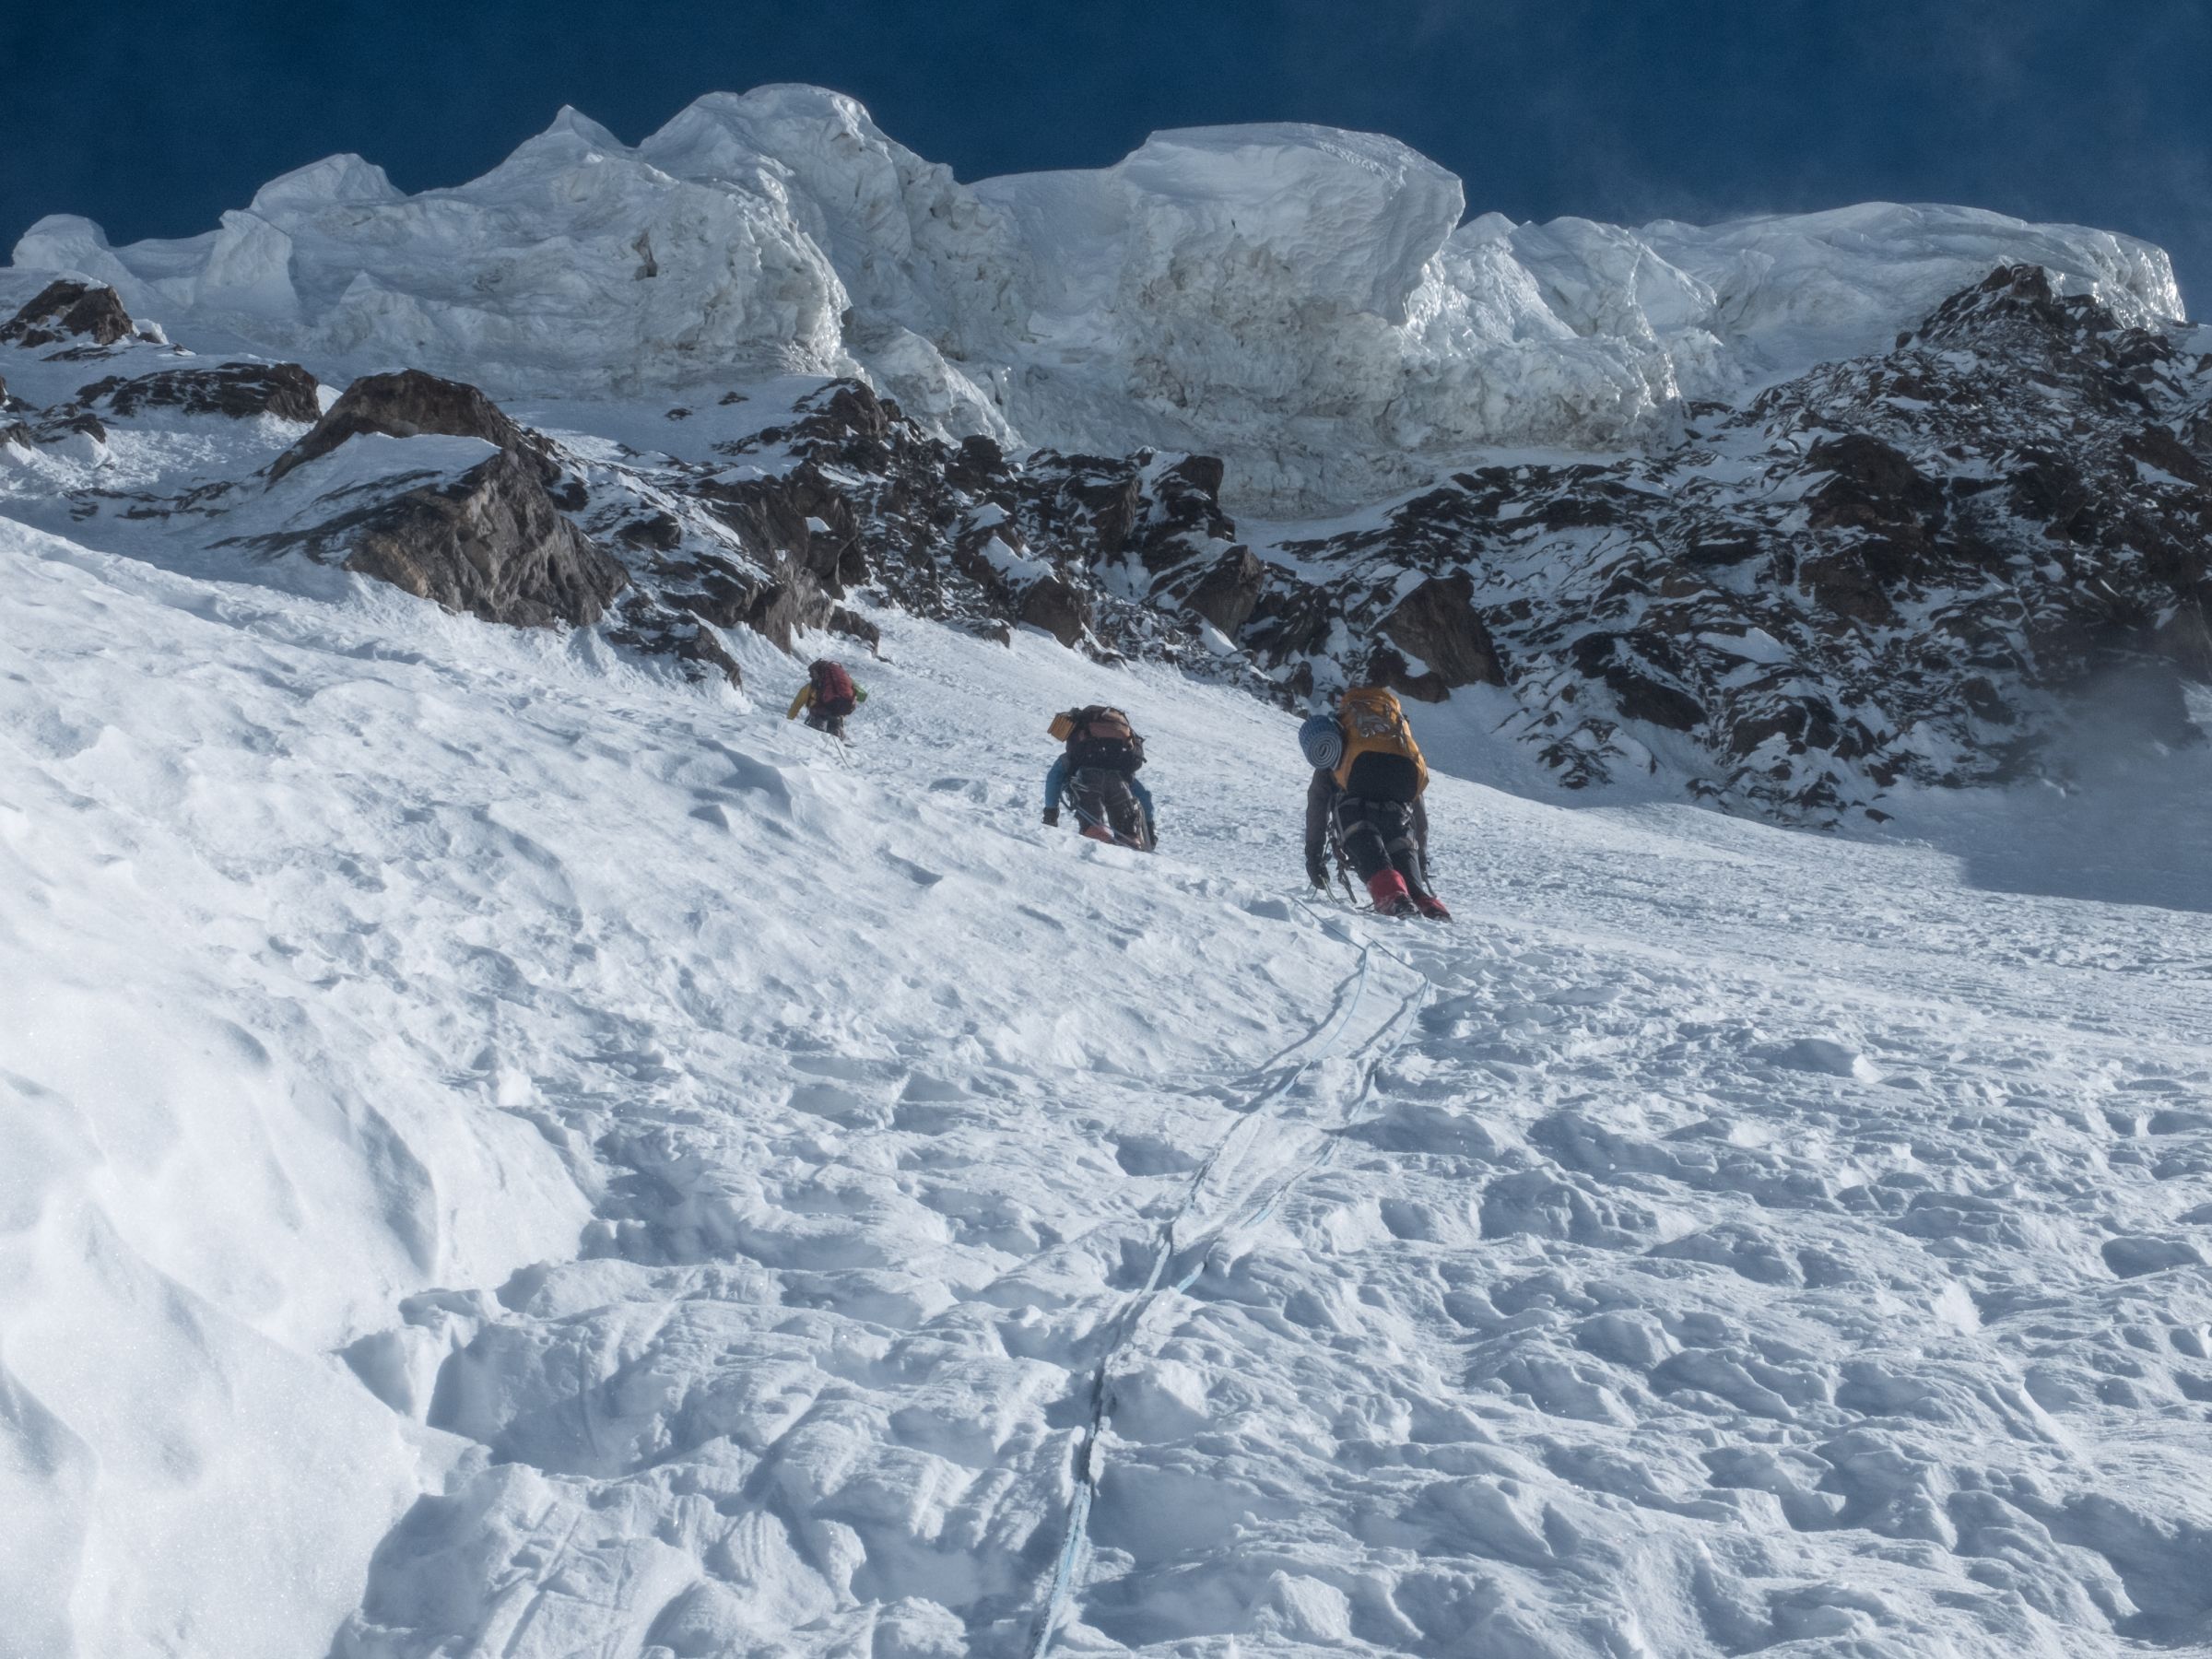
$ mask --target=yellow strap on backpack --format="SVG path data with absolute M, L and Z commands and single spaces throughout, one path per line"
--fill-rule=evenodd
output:
M 1341 698 L 1337 715 L 1345 735 L 1345 750 L 1334 774 L 1339 788 L 1348 788 L 1353 763 L 1362 755 L 1379 752 L 1412 759 L 1417 769 L 1416 794 L 1425 791 L 1429 770 L 1395 696 L 1386 689 L 1372 687 L 1349 689 Z

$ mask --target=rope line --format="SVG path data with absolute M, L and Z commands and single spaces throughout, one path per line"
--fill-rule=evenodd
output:
M 1397 953 L 1353 935 L 1300 900 L 1297 901 L 1327 931 L 1359 951 L 1350 993 L 1321 1029 L 1284 1051 L 1270 1065 L 1279 1065 L 1304 1047 L 1311 1051 L 1255 1096 L 1238 1122 L 1227 1131 L 1192 1177 L 1182 1203 L 1161 1227 L 1147 1281 L 1124 1301 L 1092 1374 L 1088 1418 L 1075 1456 L 1076 1487 L 1053 1573 L 1030 1650 L 1030 1659 L 1045 1659 L 1087 1572 L 1090 1555 L 1089 1517 L 1104 1472 L 1102 1438 L 1109 1418 L 1113 1373 L 1179 1254 L 1178 1230 L 1194 1215 L 1210 1177 L 1230 1152 L 1256 1135 L 1269 1107 L 1294 1088 L 1315 1065 L 1336 1055 L 1371 988 L 1374 956 L 1384 955 L 1417 974 L 1418 984 L 1376 1034 L 1359 1046 L 1374 1053 L 1348 1114 L 1324 1134 L 1321 1147 L 1230 1218 L 1191 1241 L 1199 1246 L 1189 1268 L 1168 1288 L 1181 1294 L 1196 1281 L 1221 1239 L 1266 1220 L 1300 1182 L 1333 1160 L 1339 1132 L 1363 1120 L 1361 1107 L 1373 1097 L 1373 1068 L 1401 1043 L 1430 993 L 1430 981 Z

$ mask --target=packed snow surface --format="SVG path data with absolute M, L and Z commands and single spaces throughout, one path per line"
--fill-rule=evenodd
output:
M 1111 168 L 959 182 L 884 135 L 853 100 L 810 87 L 775 86 L 701 99 L 633 148 L 571 109 L 481 179 L 407 196 L 360 157 L 334 157 L 273 181 L 204 236 L 113 248 L 91 221 L 60 215 L 35 224 L 13 251 L 18 270 L 78 273 L 117 287 L 129 309 L 191 328 L 196 338 L 299 358 L 329 381 L 401 365 L 448 372 L 502 396 L 656 394 L 781 372 L 865 373 L 948 434 L 1118 453 L 1144 445 L 1224 454 L 1241 504 L 1353 504 L 1411 484 L 1485 444 L 1618 450 L 1674 430 L 1681 400 L 1720 394 L 1878 345 L 2001 263 L 2039 263 L 2136 323 L 2179 316 L 2182 303 L 2166 254 L 2127 236 L 1964 208 L 1877 204 L 1701 228 L 1670 221 L 1631 229 L 1575 218 L 1520 226 L 1494 213 L 1468 219 L 1461 181 L 1394 139 L 1293 124 L 1164 132 Z
M 1566 809 L 1524 797 L 1475 700 L 1415 713 L 1441 769 L 1430 800 L 1451 926 L 1382 924 L 1300 893 L 1295 722 L 1236 693 L 1088 663 L 1026 632 L 1008 648 L 889 615 L 849 752 L 780 718 L 795 669 L 756 640 L 745 663 L 759 701 L 645 675 L 578 637 L 494 629 L 312 566 L 216 573 L 0 523 L 0 1655 L 135 1655 L 1255 1653 L 2088 1655 L 2212 1644 L 2212 931 L 2205 762 L 2179 756 L 2147 792 L 1927 805 L 1884 843 L 1797 835 L 1661 804 Z M 1127 707 L 1148 737 L 1166 850 L 1139 858 L 1037 824 L 1051 711 L 1094 699 Z

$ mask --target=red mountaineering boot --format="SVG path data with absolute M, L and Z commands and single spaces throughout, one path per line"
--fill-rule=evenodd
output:
M 1394 869 L 1384 869 L 1369 879 L 1367 884 L 1376 913 L 1392 916 L 1410 916 L 1417 913 L 1414 902 L 1403 875 Z
M 1421 915 L 1429 919 L 1447 922 L 1452 920 L 1451 913 L 1441 901 L 1431 893 L 1417 892 L 1412 895 L 1414 903 Z

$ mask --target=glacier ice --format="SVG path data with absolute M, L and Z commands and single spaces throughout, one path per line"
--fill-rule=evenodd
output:
M 1493 445 L 1618 452 L 1673 430 L 1680 399 L 1716 396 L 1878 344 L 2001 262 L 2042 264 L 2067 291 L 2094 291 L 2129 323 L 2178 317 L 2182 300 L 2165 253 L 2127 236 L 1958 207 L 1881 204 L 1699 227 L 1668 220 L 1634 229 L 1575 218 L 1519 226 L 1494 213 L 1465 220 L 1462 182 L 1394 138 L 1289 124 L 1161 132 L 1110 168 L 1000 177 L 968 185 L 888 137 L 854 100 L 816 87 L 774 86 L 701 98 L 634 147 L 571 109 L 480 179 L 408 196 L 359 157 L 333 157 L 275 180 L 202 237 L 114 247 L 88 219 L 43 218 L 15 247 L 19 270 L 77 273 L 117 286 L 130 308 L 219 339 L 298 357 L 330 378 L 410 365 L 474 381 L 498 395 L 648 395 L 779 372 L 865 375 L 948 437 L 982 432 L 1005 444 L 1123 453 L 1144 445 L 1222 454 L 1232 500 L 1246 508 L 1301 510 L 1374 500 Z

